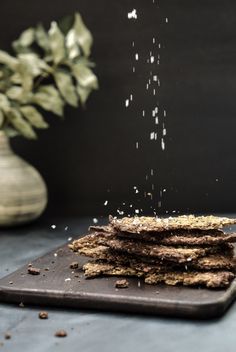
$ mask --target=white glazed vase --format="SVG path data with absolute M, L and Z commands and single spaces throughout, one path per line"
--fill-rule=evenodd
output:
M 14 153 L 10 147 L 8 137 L 0 130 L 0 226 L 13 226 L 19 224 L 27 223 L 39 217 L 45 209 L 47 202 L 47 191 L 46 186 L 41 176 L 36 169 L 16 155 Z

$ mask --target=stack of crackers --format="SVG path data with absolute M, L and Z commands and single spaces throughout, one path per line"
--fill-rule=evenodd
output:
M 203 286 L 210 288 L 220 288 L 228 286 L 235 276 L 234 242 L 236 242 L 236 233 L 225 233 L 222 228 L 236 223 L 236 219 L 232 219 L 224 217 L 183 215 L 176 217 L 163 218 L 153 217 L 126 217 L 119 219 L 110 217 L 108 226 L 91 226 L 89 234 L 73 242 L 70 247 L 73 251 L 94 259 L 83 266 L 86 278 L 93 278 L 101 275 L 110 276 L 120 276 L 124 277 L 131 276 L 143 278 L 146 284 L 153 284 L 164 283 L 168 285 Z

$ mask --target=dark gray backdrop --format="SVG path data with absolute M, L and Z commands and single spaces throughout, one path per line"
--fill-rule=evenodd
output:
M 95 42 L 92 56 L 97 65 L 96 70 L 100 83 L 100 90 L 92 94 L 85 111 L 67 108 L 64 123 L 49 114 L 50 130 L 41 132 L 36 143 L 19 138 L 13 141 L 14 149 L 39 169 L 46 181 L 49 189 L 49 201 L 48 214 L 112 214 L 124 201 L 149 213 L 159 199 L 154 191 L 154 203 L 143 198 L 143 191 L 149 191 L 152 183 L 158 193 L 162 187 L 166 189 L 159 212 L 176 210 L 182 212 L 235 212 L 235 186 L 236 165 L 235 161 L 236 93 L 236 3 L 232 0 L 159 0 L 159 7 L 150 0 L 39 0 L 0 0 L 0 48 L 9 49 L 11 41 L 15 39 L 22 30 L 41 21 L 48 26 L 51 20 L 58 19 L 77 10 L 81 12 L 84 20 L 93 33 Z M 158 70 L 162 85 L 157 98 L 161 107 L 167 110 L 166 125 L 167 129 L 166 150 L 162 152 L 159 141 L 150 143 L 149 134 L 153 128 L 152 116 L 140 117 L 143 106 L 150 110 L 154 101 L 144 88 L 149 69 L 145 56 L 151 49 L 153 35 L 162 43 L 161 64 Z M 126 14 L 134 8 L 138 10 L 138 20 L 128 20 Z M 132 70 L 136 48 L 140 58 L 136 66 L 137 72 L 133 75 Z M 124 103 L 130 93 L 134 93 L 134 100 L 128 110 Z M 146 182 L 145 175 L 154 168 L 154 176 Z M 141 191 L 136 195 L 133 190 L 135 184 Z M 135 149 L 136 140 L 140 145 L 139 150 Z M 107 207 L 103 205 L 105 199 L 109 201 Z M 133 39 L 136 46 L 132 48 Z

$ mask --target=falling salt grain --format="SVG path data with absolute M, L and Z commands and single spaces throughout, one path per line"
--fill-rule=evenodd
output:
M 97 218 L 93 218 L 93 222 L 94 224 L 98 223 L 98 219 Z
M 170 22 L 169 21 L 168 18 L 165 19 L 166 23 Z
M 158 117 L 156 117 L 155 120 L 155 124 L 158 124 L 159 122 Z
M 156 95 L 156 91 L 157 90 L 153 89 L 153 95 Z
M 220 181 L 218 180 L 220 179 L 216 178 L 216 182 Z
M 134 95 L 130 94 L 130 101 L 133 101 L 133 96 Z
M 154 172 L 152 168 L 150 173 L 152 177 L 154 174 Z
M 137 10 L 135 9 L 131 10 L 133 11 L 128 12 L 128 19 L 137 19 Z
M 104 206 L 107 206 L 108 202 L 108 201 L 107 199 L 104 203 Z
M 141 282 L 139 280 L 138 282 L 138 286 L 140 289 L 141 285 Z
M 125 107 L 128 107 L 129 105 L 129 99 L 126 99 L 125 103 Z
M 151 56 L 150 61 L 152 63 L 154 63 L 155 60 L 154 56 Z
M 154 140 L 155 136 L 155 132 L 151 132 L 150 135 L 150 140 Z
M 57 257 L 59 255 L 56 253 L 54 253 L 54 257 Z
M 163 136 L 166 136 L 166 130 L 167 129 L 163 128 Z
M 163 189 L 163 193 L 166 192 L 166 189 Z
M 133 72 L 134 74 L 135 72 L 135 68 L 134 66 L 132 70 Z
M 142 111 L 142 116 L 145 117 L 145 110 Z
M 155 44 L 155 37 L 153 37 L 153 44 Z
M 51 228 L 54 229 L 56 228 L 56 225 L 53 224 L 52 226 L 51 224 Z
M 71 241 L 72 239 L 72 237 L 70 237 L 66 240 Z
M 68 226 L 66 226 L 65 229 L 66 232 L 68 230 Z
M 164 110 L 163 113 L 164 117 L 168 116 L 167 115 L 166 110 Z
M 139 214 L 139 209 L 135 209 L 135 213 L 138 214 Z
M 157 75 L 154 75 L 153 77 L 153 81 L 157 81 L 158 79 Z
M 139 56 L 137 52 L 135 55 L 136 62 L 137 61 L 139 60 Z
M 162 137 L 161 142 L 161 147 L 164 152 L 165 149 L 165 143 Z

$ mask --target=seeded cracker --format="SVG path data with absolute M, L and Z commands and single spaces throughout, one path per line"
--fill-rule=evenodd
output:
M 211 216 L 200 217 L 190 216 L 181 216 L 173 218 L 163 219 L 145 217 L 123 218 L 119 220 L 110 217 L 110 223 L 106 226 L 90 226 L 90 234 L 72 242 L 69 248 L 82 255 L 93 258 L 93 260 L 84 265 L 85 277 L 90 278 L 101 276 L 114 276 L 123 277 L 135 276 L 143 279 L 145 283 L 150 284 L 164 283 L 170 285 L 204 286 L 210 288 L 220 288 L 227 287 L 233 279 L 236 266 L 233 243 L 236 242 L 236 233 L 224 233 L 221 228 L 230 224 L 234 224 L 236 220 Z
M 121 219 L 109 218 L 110 223 L 117 231 L 136 233 L 158 232 L 183 229 L 188 230 L 196 229 L 199 230 L 204 230 L 219 229 L 225 226 L 236 224 L 236 219 L 226 218 L 227 217 L 204 216 L 184 215 L 182 216 L 165 218 L 149 217 L 125 217 Z

